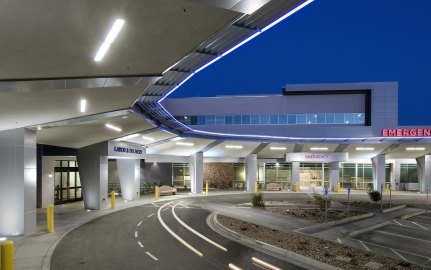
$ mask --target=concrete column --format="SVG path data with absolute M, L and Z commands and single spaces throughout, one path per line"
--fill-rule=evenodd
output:
M 36 132 L 24 128 L 9 130 L 0 132 L 0 235 L 11 236 L 23 235 L 36 230 Z
M 100 153 L 106 152 L 106 142 L 93 145 L 78 149 L 78 154 L 77 158 L 82 188 L 84 204 L 85 209 L 89 209 L 94 210 L 108 208 L 108 160 L 107 156 L 100 156 Z
M 419 183 L 419 188 L 420 192 L 424 193 L 426 192 L 427 184 L 430 192 L 431 188 L 431 155 L 426 155 L 416 158 L 417 162 L 418 177 Z
M 290 164 L 292 164 L 291 177 L 291 185 L 294 190 L 295 183 L 299 183 L 300 179 L 300 162 L 296 161 L 294 161 Z
M 383 183 L 383 191 L 385 188 L 385 184 L 386 162 L 386 158 L 384 154 L 379 154 L 371 159 L 372 163 L 373 175 L 373 186 L 374 190 L 382 191 L 381 190 L 381 186 Z
M 330 165 L 330 185 L 329 189 L 331 190 L 335 190 L 337 188 L 339 181 L 339 162 L 331 162 Z
M 246 182 L 247 192 L 254 192 L 256 180 L 257 178 L 257 154 L 249 154 L 245 159 L 245 172 Z
M 203 152 L 197 152 L 190 157 L 189 167 L 191 180 L 190 182 L 191 188 L 191 192 L 196 194 L 200 194 L 203 193 Z
M 392 186 L 392 190 L 401 190 L 401 185 L 400 181 L 401 175 L 401 163 L 399 160 L 395 160 L 395 161 L 393 164 L 393 179 L 390 181 L 393 181 Z
M 122 195 L 123 200 L 135 200 L 140 198 L 140 159 L 117 159 L 116 162 L 117 162 L 118 172 L 121 187 Z

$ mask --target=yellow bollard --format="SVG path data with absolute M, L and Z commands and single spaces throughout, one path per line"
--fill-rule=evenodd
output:
M 53 233 L 55 231 L 54 224 L 54 206 L 52 205 L 48 205 L 47 210 L 47 229 L 48 233 Z
M 208 196 L 208 183 L 206 183 L 205 190 L 205 195 Z
M 14 245 L 13 241 L 5 241 L 1 243 L 1 270 L 13 270 L 14 268 Z
M 390 193 L 389 192 L 390 187 L 388 186 L 390 186 L 387 182 L 386 187 L 386 194 Z
M 295 192 L 299 192 L 299 183 L 297 183 L 299 182 L 295 183 Z
M 115 191 L 112 191 L 111 194 L 111 209 L 115 209 L 116 203 L 116 198 Z
M 258 184 L 259 183 L 255 182 L 254 191 L 256 193 L 258 193 Z
M 159 187 L 157 186 L 155 186 L 155 200 L 158 200 L 159 196 Z
M 337 192 L 340 193 L 341 191 L 341 185 L 339 182 L 337 185 Z

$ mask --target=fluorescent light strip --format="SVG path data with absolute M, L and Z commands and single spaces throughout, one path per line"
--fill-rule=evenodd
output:
M 122 129 L 118 127 L 114 126 L 110 124 L 105 124 L 106 127 L 114 130 L 120 132 L 122 131 Z
M 210 65 L 214 63 L 220 59 L 222 58 L 219 56 L 217 56 L 217 57 L 201 67 L 194 72 L 195 74 L 199 72 L 204 69 Z
M 284 147 L 270 147 L 270 150 L 285 150 L 288 148 Z
M 406 150 L 409 151 L 422 151 L 426 149 L 425 147 L 406 147 Z
M 117 139 L 114 141 L 121 141 L 130 139 L 135 138 L 139 136 L 139 134 L 132 134 L 127 136 L 125 136 Z
M 226 145 L 225 148 L 232 149 L 243 149 L 243 146 L 239 145 Z
M 125 22 L 123 19 L 117 19 L 114 23 L 104 41 L 98 51 L 94 59 L 94 61 L 98 62 L 102 60 L 108 50 L 109 50 L 110 46 L 115 39 L 122 28 Z
M 189 76 L 176 86 L 166 94 L 158 100 L 159 105 L 167 96 L 168 96 L 177 89 L 191 78 L 196 73 L 191 73 Z
M 85 99 L 81 99 L 80 104 L 80 112 L 82 112 L 82 113 L 86 111 L 86 109 L 87 101 Z
M 309 0 L 305 2 L 289 12 L 273 22 L 262 29 L 261 32 L 265 32 L 266 31 L 277 24 L 285 19 L 295 13 L 309 4 L 315 0 Z
M 376 149 L 372 147 L 371 147 L 356 147 L 356 150 L 361 151 L 371 151 Z
M 254 33 L 254 34 L 247 38 L 242 41 L 230 49 L 223 53 L 222 54 L 221 56 L 223 57 L 227 55 L 241 46 L 254 38 L 261 34 L 260 30 L 259 32 Z
M 310 150 L 315 151 L 327 151 L 328 149 L 328 147 L 311 147 Z
M 176 145 L 187 146 L 194 146 L 194 144 L 189 142 L 176 142 Z
M 140 137 L 145 140 L 151 141 L 155 141 L 156 140 L 150 137 L 144 136 Z

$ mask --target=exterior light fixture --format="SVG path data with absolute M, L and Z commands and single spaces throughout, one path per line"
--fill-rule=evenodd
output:
M 144 136 L 141 137 L 143 140 L 154 141 L 156 140 L 150 137 Z
M 285 150 L 288 148 L 284 147 L 270 147 L 270 150 Z
M 37 127 L 37 130 L 42 130 L 42 128 L 39 124 Z
M 50 178 L 52 178 L 52 173 L 49 173 L 48 176 Z
M 194 144 L 189 142 L 176 142 L 176 145 L 185 146 L 194 146 Z
M 225 148 L 232 149 L 243 149 L 243 146 L 239 145 L 226 145 Z
M 409 151 L 423 151 L 427 148 L 423 147 L 406 147 L 406 150 Z
M 376 149 L 372 147 L 371 147 L 356 147 L 356 150 L 359 151 L 371 151 Z
M 125 22 L 125 21 L 121 19 L 117 19 L 114 23 L 104 41 L 100 47 L 94 59 L 94 61 L 98 62 L 102 60 L 108 50 L 109 50 L 110 46 L 115 39 L 122 28 Z
M 328 149 L 328 147 L 310 147 L 310 150 L 315 151 L 327 151 Z
M 81 99 L 80 104 L 80 112 L 82 113 L 86 111 L 86 109 L 87 101 L 85 99 Z
M 110 124 L 105 124 L 106 127 L 114 130 L 120 132 L 122 131 L 122 129 L 118 127 L 114 126 Z

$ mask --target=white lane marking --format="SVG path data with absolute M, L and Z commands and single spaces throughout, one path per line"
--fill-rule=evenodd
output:
M 385 234 L 392 235 L 400 237 L 409 239 L 422 241 L 426 242 L 431 243 L 431 241 L 423 239 L 407 236 L 393 233 L 392 233 L 378 230 L 374 230 L 375 232 L 379 232 Z
M 169 208 L 165 208 L 165 209 L 162 210 L 164 211 L 169 210 L 167 209 Z
M 397 225 L 402 226 L 406 226 L 404 225 L 399 222 L 395 220 L 392 221 L 395 222 Z
M 138 228 L 142 223 L 142 221 L 141 221 L 137 224 Z
M 244 270 L 231 263 L 229 263 L 228 267 L 229 265 L 229 269 L 234 270 Z
M 146 254 L 153 259 L 153 260 L 158 261 L 158 258 L 157 258 L 149 252 L 147 250 Z
M 154 203 L 150 203 L 156 207 L 157 207 L 159 206 Z
M 312 195 L 310 193 L 306 193 L 313 199 L 314 199 Z
M 158 219 L 162 226 L 175 238 L 181 243 L 199 256 L 203 258 L 203 254 L 199 251 L 189 244 L 184 240 L 180 237 L 167 226 L 161 217 L 161 212 L 164 207 L 170 204 L 171 203 L 167 203 L 162 206 L 159 209 L 157 213 L 158 215 Z
M 420 215 L 416 216 L 415 217 L 427 219 L 431 219 L 431 217 L 427 216 L 423 216 Z
M 175 219 L 183 226 L 191 232 L 193 233 L 204 240 L 218 248 L 226 252 L 227 252 L 227 249 L 203 235 L 198 232 L 189 226 L 178 217 L 175 212 L 175 209 L 179 203 L 176 203 L 172 208 L 172 213 Z
M 148 218 L 154 215 L 156 213 L 153 213 L 147 216 Z
M 135 232 L 135 238 L 139 237 L 138 236 L 138 232 L 136 230 Z
M 365 245 L 363 241 L 359 241 L 360 244 L 369 252 L 371 252 L 370 248 L 369 248 Z
M 140 241 L 137 242 L 142 249 L 144 246 Z
M 186 204 L 182 203 L 180 204 L 186 208 L 189 208 Z
M 340 244 L 341 243 L 343 242 L 339 239 L 341 238 L 337 238 L 337 240 Z
M 406 261 L 408 260 L 400 254 L 400 253 L 393 249 L 389 249 L 393 252 L 403 260 Z
M 282 269 L 272 265 L 266 262 L 261 260 L 254 257 L 252 257 L 252 261 L 257 264 L 262 266 L 268 269 L 275 270 L 282 270 Z
M 428 230 L 430 229 L 422 225 L 415 222 L 411 222 L 414 224 L 420 227 L 421 228 L 426 229 L 424 230 Z

